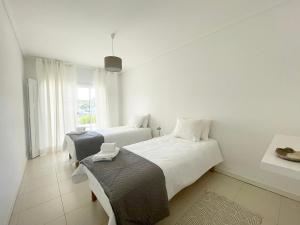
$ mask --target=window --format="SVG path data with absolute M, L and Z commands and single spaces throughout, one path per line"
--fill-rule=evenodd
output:
M 95 95 L 95 90 L 93 87 L 89 86 L 79 86 L 77 89 L 77 123 L 79 127 L 84 127 L 88 129 L 93 129 L 96 125 L 96 116 Z

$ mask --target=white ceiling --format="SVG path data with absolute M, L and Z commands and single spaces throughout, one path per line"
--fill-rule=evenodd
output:
M 161 0 L 5 0 L 11 18 L 24 54 L 38 56 L 61 59 L 77 63 L 94 66 L 103 66 L 103 56 L 111 54 L 110 37 L 110 32 L 117 32 L 115 43 L 115 54 L 123 58 L 123 66 L 128 69 L 139 65 L 170 50 L 178 47 L 196 38 L 214 31 L 271 7 L 283 1 L 278 0 Z

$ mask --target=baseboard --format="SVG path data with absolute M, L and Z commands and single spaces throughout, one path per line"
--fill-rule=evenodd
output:
M 268 185 L 263 184 L 249 179 L 239 175 L 226 171 L 222 169 L 216 168 L 215 170 L 218 172 L 236 179 L 244 182 L 258 187 L 272 192 L 288 198 L 294 200 L 299 201 L 300 203 L 300 196 L 290 193 L 284 191 L 270 186 Z

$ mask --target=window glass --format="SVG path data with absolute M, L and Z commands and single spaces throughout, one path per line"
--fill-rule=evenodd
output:
M 95 96 L 95 91 L 93 87 L 85 86 L 79 86 L 77 89 L 77 122 L 79 127 L 86 127 L 87 129 L 91 129 L 95 127 L 96 125 L 96 117 Z

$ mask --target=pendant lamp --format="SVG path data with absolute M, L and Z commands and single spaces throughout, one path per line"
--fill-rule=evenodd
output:
M 120 57 L 114 56 L 114 52 L 113 43 L 115 35 L 115 33 L 113 33 L 111 34 L 112 44 L 112 56 L 106 56 L 104 59 L 105 70 L 111 72 L 120 72 L 122 69 L 122 59 Z

